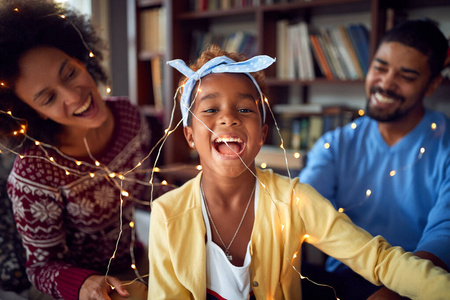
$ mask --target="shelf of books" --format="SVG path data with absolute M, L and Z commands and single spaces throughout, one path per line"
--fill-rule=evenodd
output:
M 137 31 L 139 37 L 138 42 L 138 60 L 137 64 L 138 80 L 138 103 L 147 115 L 161 117 L 163 113 L 164 106 L 163 87 L 165 60 L 167 28 L 166 19 L 166 9 L 162 0 L 138 0 L 137 5 L 136 15 L 139 25 Z
M 304 157 L 306 153 L 323 134 L 336 128 L 348 124 L 365 113 L 361 110 L 356 109 L 343 105 L 327 105 L 327 106 L 315 104 L 279 104 L 273 107 L 273 111 L 277 124 L 273 126 L 268 138 L 270 143 L 262 148 L 261 152 L 257 159 L 257 163 L 266 167 L 273 168 L 280 172 L 285 172 L 287 159 L 289 170 L 298 171 L 303 167 Z M 286 152 L 281 149 L 286 149 Z
M 312 99 L 319 90 L 333 89 L 340 90 L 345 89 L 362 90 L 365 76 L 369 67 L 370 58 L 379 39 L 385 30 L 394 24 L 398 17 L 402 17 L 401 8 L 411 6 L 426 7 L 430 5 L 446 5 L 444 0 L 421 1 L 417 0 L 394 1 L 384 0 L 187 0 L 183 1 L 165 0 L 135 0 L 137 5 L 139 28 L 139 62 L 141 66 L 138 81 L 143 101 L 139 104 L 151 105 L 150 111 L 157 111 L 162 107 L 167 118 L 167 112 L 171 112 L 171 102 L 180 75 L 167 68 L 158 68 L 168 59 L 179 58 L 192 63 L 209 44 L 217 44 L 226 51 L 244 53 L 249 57 L 259 54 L 266 54 L 277 59 L 276 64 L 265 70 L 269 101 L 273 110 L 282 135 L 290 164 L 295 169 L 301 168 L 301 154 L 308 150 L 321 134 L 338 126 L 344 125 L 360 115 L 358 110 L 345 104 L 351 105 L 352 101 L 331 99 L 326 105 L 317 106 Z M 182 133 L 173 132 L 173 144 L 166 147 L 166 163 L 193 163 L 193 158 L 179 153 L 189 152 Z M 270 131 L 261 155 L 276 152 L 283 156 L 274 120 L 267 120 Z M 161 33 L 161 16 L 170 17 L 171 23 L 167 24 L 165 33 Z M 285 160 L 282 156 L 280 159 L 270 159 L 270 165 L 279 160 L 276 168 L 282 170 Z M 161 93 L 159 79 L 164 82 L 164 77 L 168 87 Z M 170 49 L 159 48 L 170 44 Z M 290 97 L 296 92 L 295 101 Z

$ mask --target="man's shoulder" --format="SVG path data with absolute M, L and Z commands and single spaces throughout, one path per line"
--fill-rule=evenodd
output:
M 356 142 L 362 139 L 366 140 L 368 136 L 372 135 L 377 130 L 376 121 L 367 116 L 362 116 L 343 126 L 338 127 L 335 129 L 324 133 L 321 138 L 321 144 L 327 142 L 335 146 L 340 145 L 345 145 L 349 143 Z

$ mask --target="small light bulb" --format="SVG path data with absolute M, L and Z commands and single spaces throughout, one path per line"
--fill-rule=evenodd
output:
M 330 147 L 330 145 L 327 141 L 324 145 L 325 150 L 326 149 L 329 149 Z
M 262 163 L 261 163 L 260 167 L 263 169 L 267 168 L 267 164 L 264 162 Z
M 131 220 L 129 224 L 131 228 L 134 228 L 135 223 L 132 221 Z
M 391 177 L 395 176 L 396 175 L 396 171 L 395 170 L 391 170 L 393 171 L 389 171 L 391 172 L 389 173 Z
M 433 122 L 431 125 L 432 130 L 435 130 L 437 128 L 437 124 Z
M 294 158 L 298 159 L 299 158 L 301 157 L 301 154 L 297 152 L 295 153 L 294 154 Z
M 93 173 L 91 173 L 89 174 L 91 178 L 94 178 L 95 176 L 95 174 Z
M 367 197 L 371 195 L 371 191 L 369 188 L 366 192 L 366 195 Z
M 95 163 L 96 166 L 100 166 L 100 164 L 97 160 Z
M 165 180 L 164 180 L 160 183 L 163 185 L 168 185 L 168 182 Z
M 82 164 L 81 161 L 76 161 L 76 163 L 75 161 L 76 165 L 80 166 Z
M 357 126 L 356 123 L 352 122 L 354 123 L 351 123 L 351 127 L 352 129 L 356 129 Z
M 338 209 L 338 212 L 343 213 L 344 211 L 344 207 L 343 209 L 342 207 Z
M 196 168 L 196 169 L 200 171 L 201 169 L 202 171 L 202 166 L 201 165 L 197 165 Z
M 124 190 L 121 192 L 122 196 L 127 197 L 129 196 L 129 193 L 126 191 Z

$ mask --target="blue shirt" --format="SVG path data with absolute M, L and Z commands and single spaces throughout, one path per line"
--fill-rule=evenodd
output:
M 407 135 L 392 146 L 388 146 L 379 132 L 377 122 L 366 116 L 355 120 L 356 128 L 352 128 L 350 124 L 325 134 L 318 140 L 307 156 L 307 164 L 300 174 L 300 181 L 311 185 L 332 202 L 336 209 L 342 208 L 352 221 L 374 235 L 383 235 L 393 246 L 400 246 L 407 251 L 426 251 L 434 254 L 450 267 L 450 121 L 444 114 L 427 110 L 421 122 Z M 340 262 L 330 257 L 327 262 L 328 272 L 345 266 Z M 325 142 L 330 144 L 328 149 L 324 147 Z M 436 129 L 432 128 L 432 123 L 436 123 Z

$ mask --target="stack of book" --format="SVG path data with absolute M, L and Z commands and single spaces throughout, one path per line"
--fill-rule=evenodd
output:
M 317 77 L 324 77 L 330 80 L 359 80 L 364 79 L 369 67 L 369 32 L 365 25 L 361 24 L 351 24 L 347 26 L 341 25 L 331 28 L 318 28 L 310 27 L 304 22 L 296 23 L 292 24 L 287 20 L 282 19 L 277 22 L 277 77 L 281 79 L 290 79 L 311 80 Z
M 142 10 L 140 14 L 140 29 L 139 27 L 140 39 L 139 51 L 141 58 L 142 56 L 146 57 L 153 56 L 156 54 L 161 54 L 165 52 L 166 38 L 166 27 L 167 29 L 165 7 L 159 7 L 150 9 Z
M 258 6 L 262 4 L 269 4 L 273 3 L 273 0 L 190 0 L 190 10 L 196 12 L 202 11 L 221 10 L 246 7 Z
M 191 54 L 191 59 L 194 60 L 200 56 L 201 52 L 211 45 L 215 44 L 219 46 L 224 50 L 228 52 L 234 52 L 243 53 L 247 55 L 247 57 L 251 57 L 255 56 L 257 52 L 256 47 L 256 39 L 255 35 L 241 31 L 234 32 L 229 34 L 221 34 L 209 32 L 194 31 L 193 34 Z
M 287 104 L 279 104 L 272 107 L 276 117 L 280 132 L 275 128 L 272 136 L 274 141 L 280 141 L 279 132 L 283 139 L 283 144 L 286 149 L 299 150 L 309 150 L 314 144 L 324 133 L 346 124 L 358 117 L 358 110 L 341 105 L 325 106 L 310 104 L 297 104 L 293 105 Z

